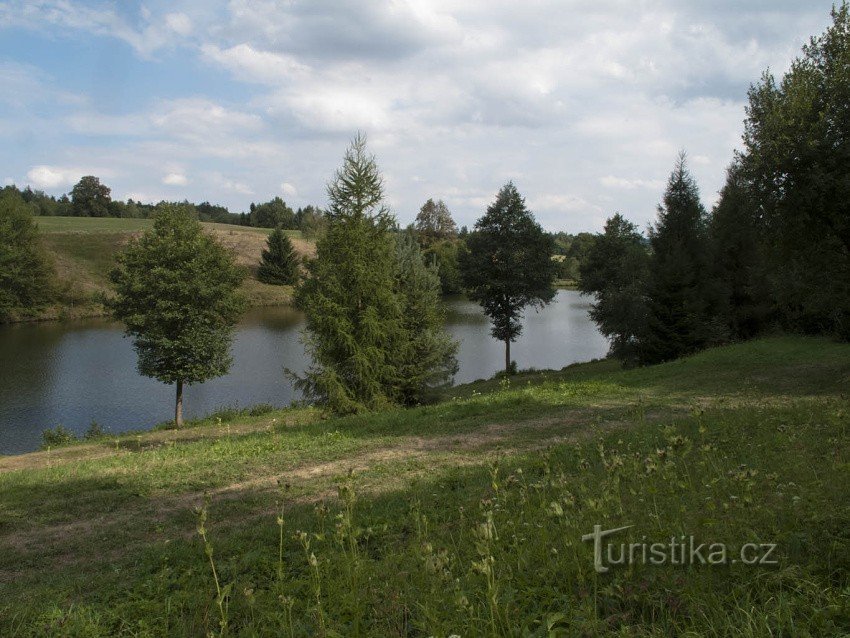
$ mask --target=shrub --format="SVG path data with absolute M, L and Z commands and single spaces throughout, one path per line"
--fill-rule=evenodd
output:
M 74 433 L 62 425 L 61 424 L 52 429 L 45 429 L 42 433 L 42 448 L 44 449 L 52 447 L 57 447 L 71 443 L 77 440 Z

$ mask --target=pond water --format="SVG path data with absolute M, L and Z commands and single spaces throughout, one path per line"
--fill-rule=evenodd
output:
M 81 435 L 93 420 L 112 433 L 147 428 L 173 417 L 173 388 L 137 374 L 136 356 L 120 325 L 103 319 L 77 321 L 0 326 L 0 454 L 16 454 L 39 448 L 42 430 L 60 424 Z M 308 364 L 300 338 L 304 317 L 291 308 L 278 307 L 249 310 L 238 327 L 233 346 L 234 363 L 228 376 L 185 388 L 185 417 L 199 417 L 225 406 L 247 407 L 261 402 L 284 407 L 295 398 L 291 384 L 283 375 L 284 367 L 300 373 Z M 609 344 L 588 318 L 589 301 L 574 291 L 561 290 L 552 304 L 539 312 L 527 312 L 522 336 L 511 347 L 519 368 L 560 368 L 568 364 L 605 356 Z M 504 366 L 504 346 L 489 335 L 489 324 L 478 305 L 463 299 L 448 299 L 447 328 L 460 343 L 458 357 L 460 365 L 455 384 L 490 377 Z

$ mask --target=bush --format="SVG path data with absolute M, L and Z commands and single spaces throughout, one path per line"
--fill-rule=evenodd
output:
M 89 427 L 85 433 L 83 438 L 86 440 L 91 440 L 98 439 L 104 437 L 107 433 L 105 429 L 99 424 L 94 420 L 92 420 Z
M 275 407 L 270 404 L 266 403 L 262 403 L 254 406 L 248 410 L 248 415 L 253 417 L 260 416 L 267 414 L 275 410 Z
M 71 443 L 77 440 L 75 434 L 61 424 L 52 429 L 45 429 L 42 433 L 42 449 L 57 447 Z

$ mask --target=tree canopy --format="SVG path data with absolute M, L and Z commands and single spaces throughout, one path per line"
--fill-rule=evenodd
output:
M 276 285 L 292 285 L 296 283 L 299 272 L 299 259 L 289 238 L 279 226 L 268 236 L 266 248 L 262 251 L 260 264 L 258 268 L 257 277 L 261 282 Z
M 479 302 L 492 324 L 491 334 L 497 339 L 505 343 L 506 372 L 511 370 L 510 345 L 522 332 L 521 318 L 527 307 L 541 307 L 551 302 L 555 294 L 554 281 L 557 265 L 552 259 L 554 244 L 552 237 L 541 228 L 525 205 L 524 199 L 510 181 L 498 193 L 496 199 L 476 223 L 474 230 L 466 239 L 467 249 L 461 254 L 460 265 L 462 280 L 470 299 Z
M 155 219 L 153 228 L 131 242 L 117 258 L 117 264 L 110 276 L 116 294 L 107 303 L 115 318 L 124 323 L 126 334 L 132 338 L 138 357 L 138 372 L 163 382 L 176 384 L 177 397 L 174 424 L 182 425 L 182 384 L 198 383 L 227 373 L 231 363 L 230 349 L 234 326 L 242 311 L 244 302 L 237 290 L 245 273 L 235 265 L 229 252 L 213 238 L 204 232 L 190 210 L 178 207 L 163 207 Z

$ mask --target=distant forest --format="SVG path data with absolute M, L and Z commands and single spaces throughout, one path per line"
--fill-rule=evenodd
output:
M 160 202 L 156 204 L 147 204 L 130 199 L 123 201 L 111 199 L 111 189 L 95 176 L 83 176 L 69 193 L 58 198 L 27 186 L 21 189 L 14 185 L 5 186 L 0 193 L 19 195 L 30 209 L 32 215 L 41 216 L 107 217 L 122 218 L 152 218 L 164 204 L 175 203 L 191 209 L 200 221 L 264 228 L 280 227 L 289 230 L 301 230 L 307 236 L 315 235 L 323 222 L 323 212 L 317 207 L 310 205 L 293 209 L 279 196 L 263 203 L 251 203 L 248 212 L 233 213 L 224 206 L 208 202 L 194 203 L 187 200 L 180 202 Z

